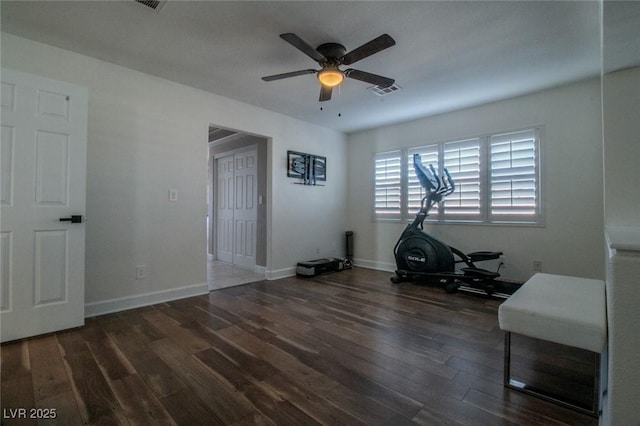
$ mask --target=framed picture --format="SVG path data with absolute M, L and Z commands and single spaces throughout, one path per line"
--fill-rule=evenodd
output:
M 316 181 L 326 181 L 326 157 L 322 156 L 313 156 L 313 162 L 312 160 L 313 170 L 313 176 Z
M 306 174 L 306 159 L 307 154 L 301 152 L 291 151 L 287 151 L 287 175 L 288 177 L 304 179 Z
M 302 180 L 301 184 L 308 185 L 316 185 L 316 181 L 326 181 L 326 157 L 313 155 L 311 154 L 294 151 L 287 151 L 287 176 L 293 178 L 301 179 Z

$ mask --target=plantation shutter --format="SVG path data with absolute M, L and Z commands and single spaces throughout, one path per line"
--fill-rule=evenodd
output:
M 447 197 L 444 202 L 444 213 L 449 219 L 472 220 L 480 220 L 481 216 L 480 191 L 481 191 L 480 180 L 480 163 L 481 159 L 480 148 L 480 138 L 475 138 L 467 140 L 452 142 L 444 144 L 444 167 L 447 168 L 455 182 L 455 192 Z
M 414 148 L 408 150 L 407 160 L 408 180 L 407 207 L 407 211 L 408 217 L 415 216 L 420 208 L 422 199 L 426 195 L 426 191 L 421 185 L 416 175 L 413 160 L 413 155 L 417 153 L 421 155 L 422 163 L 428 168 L 431 163 L 436 171 L 438 171 L 439 145 L 431 145 L 422 147 Z M 429 214 L 432 218 L 438 215 L 438 204 L 435 204 Z
M 376 219 L 400 219 L 402 215 L 401 208 L 401 152 L 399 151 L 375 154 L 375 194 L 374 209 Z
M 501 218 L 512 220 L 520 218 L 524 220 L 535 220 L 539 211 L 538 204 L 538 184 L 537 133 L 534 129 L 507 134 L 495 135 L 490 138 L 490 215 L 497 220 Z

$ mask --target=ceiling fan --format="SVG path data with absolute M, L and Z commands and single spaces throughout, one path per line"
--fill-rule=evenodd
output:
M 286 33 L 279 36 L 317 62 L 321 66 L 321 70 L 308 69 L 262 77 L 263 81 L 271 81 L 303 75 L 316 73 L 321 85 L 319 100 L 321 102 L 330 100 L 333 88 L 340 84 L 346 77 L 369 83 L 383 88 L 391 86 L 396 80 L 351 68 L 344 70 L 339 69 L 340 65 L 350 65 L 383 50 L 395 45 L 395 40 L 386 33 L 347 53 L 346 48 L 338 43 L 325 43 L 320 45 L 315 49 L 308 44 L 294 33 Z

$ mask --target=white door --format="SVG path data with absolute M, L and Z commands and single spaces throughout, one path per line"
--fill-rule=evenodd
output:
M 254 150 L 246 152 L 235 154 L 234 162 L 235 166 L 234 171 L 235 188 L 234 227 L 234 236 L 235 237 L 233 263 L 236 265 L 251 269 L 255 268 L 256 227 L 257 217 L 257 195 L 256 191 L 257 167 L 257 151 Z
M 255 264 L 257 209 L 257 150 L 253 149 L 223 156 L 216 159 L 217 179 L 216 187 L 218 191 L 216 195 L 217 203 L 216 217 L 217 227 L 217 258 L 241 267 L 254 270 Z
M 234 183 L 233 179 L 234 173 L 233 167 L 234 165 L 233 155 L 228 156 L 216 159 L 217 180 L 216 184 L 217 190 L 216 196 L 217 206 L 216 216 L 217 224 L 217 242 L 216 247 L 217 259 L 231 263 L 233 260 L 233 235 Z
M 0 338 L 2 342 L 83 325 L 84 321 L 84 272 L 85 226 L 83 222 L 85 206 L 88 92 L 85 88 L 20 72 L 2 69 L 1 106 L 2 110 L 0 167 L 1 241 L 0 250 Z M 80 223 L 60 220 L 69 219 L 72 215 L 80 218 Z

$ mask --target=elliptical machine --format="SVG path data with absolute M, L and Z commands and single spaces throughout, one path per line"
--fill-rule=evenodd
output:
M 507 298 L 509 294 L 502 293 L 505 281 L 496 280 L 501 276 L 498 271 L 491 271 L 478 267 L 473 263 L 501 258 L 502 252 L 482 251 L 466 254 L 455 248 L 449 246 L 437 238 L 423 232 L 423 223 L 433 206 L 455 191 L 455 182 L 445 167 L 445 175 L 441 179 L 431 164 L 428 170 L 422 163 L 420 154 L 414 154 L 413 159 L 414 168 L 421 185 L 427 191 L 421 202 L 421 207 L 412 223 L 404 230 L 394 248 L 394 252 L 397 268 L 395 276 L 391 277 L 392 283 L 399 283 L 406 280 L 428 279 L 444 284 L 447 293 L 454 293 L 459 290 L 468 290 L 472 292 Z M 465 266 L 456 271 L 455 265 L 463 262 Z

